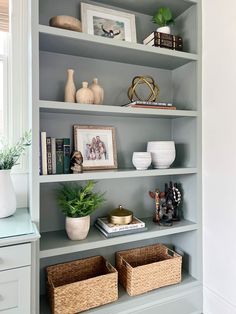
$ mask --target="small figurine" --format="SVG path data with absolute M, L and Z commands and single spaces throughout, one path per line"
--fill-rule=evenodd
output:
M 72 153 L 71 162 L 71 170 L 73 171 L 73 175 L 74 174 L 82 173 L 83 171 L 83 157 L 81 152 L 79 151 L 75 151 Z
M 173 222 L 173 221 L 177 221 L 181 219 L 180 218 L 178 207 L 180 203 L 181 199 L 181 194 L 178 188 L 176 183 L 173 185 L 171 181 L 170 184 L 171 185 L 165 184 L 165 192 L 161 192 L 157 189 L 156 188 L 155 192 L 149 191 L 149 194 L 151 198 L 155 199 L 155 204 L 156 210 L 155 208 L 154 222 L 155 222 L 162 226 L 172 226 Z

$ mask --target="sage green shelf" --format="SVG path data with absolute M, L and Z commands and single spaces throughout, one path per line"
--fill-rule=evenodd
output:
M 148 230 L 144 232 L 131 234 L 112 238 L 107 238 L 98 231 L 95 227 L 91 227 L 89 233 L 88 237 L 84 240 L 80 241 L 73 241 L 69 240 L 64 230 L 58 231 L 49 232 L 45 232 L 41 234 L 40 248 L 40 258 L 44 258 L 66 254 L 77 252 L 85 251 L 98 248 L 111 246 L 126 243 L 169 235 L 174 234 L 191 231 L 198 230 L 198 224 L 192 222 L 187 220 L 182 220 L 179 222 L 175 222 L 172 227 L 167 227 L 159 226 L 152 222 L 152 217 L 142 219 L 146 224 Z
M 145 118 L 145 117 L 154 118 L 167 118 L 190 117 L 197 117 L 199 112 L 192 110 L 168 110 L 156 109 L 134 108 L 122 107 L 118 106 L 102 105 L 78 104 L 69 103 L 52 101 L 39 101 L 40 112 L 58 113 L 67 114 L 79 114 L 94 115 L 117 116 L 123 116 L 128 117 L 126 116 Z
M 100 0 L 100 2 L 109 5 L 122 8 L 130 11 L 134 11 L 142 13 L 153 16 L 153 12 L 156 12 L 157 8 L 157 4 L 156 0 L 153 0 L 149 1 L 148 6 L 145 1 L 130 1 L 130 2 L 126 0 Z M 178 16 L 185 11 L 191 6 L 194 4 L 197 4 L 198 0 L 175 0 L 174 2 L 171 0 L 158 0 L 158 7 L 171 7 L 172 12 L 174 16 L 174 17 Z
M 186 273 L 183 273 L 182 278 L 182 283 L 161 288 L 160 288 L 138 296 L 130 297 L 122 287 L 119 287 L 119 296 L 118 300 L 112 303 L 92 309 L 85 313 L 108 314 L 124 313 L 135 314 L 139 314 L 143 313 L 148 314 L 155 313 L 154 305 L 158 305 L 158 310 L 163 314 L 171 314 L 175 313 L 186 314 L 202 314 L 189 299 L 188 296 L 183 297 L 179 300 L 169 300 L 171 294 L 176 293 L 182 294 L 181 293 L 183 289 L 197 289 L 200 283 L 193 277 Z M 41 296 L 41 307 L 40 314 L 51 314 L 46 296 Z M 168 306 L 166 305 L 165 300 L 168 301 Z M 161 306 L 159 302 L 161 299 Z
M 111 40 L 108 38 L 82 33 L 75 32 L 67 30 L 55 28 L 43 25 L 39 25 L 39 50 L 68 55 L 73 55 L 83 57 L 92 58 L 138 65 L 149 66 L 155 68 L 162 68 L 172 70 L 184 65 L 190 62 L 198 60 L 198 56 L 194 54 L 156 47 L 152 47 L 141 44 L 115 40 Z
M 114 179 L 127 178 L 149 177 L 158 176 L 184 175 L 187 174 L 197 174 L 197 168 L 170 168 L 168 169 L 152 169 L 148 170 L 140 171 L 133 169 L 106 170 L 94 171 L 89 171 L 79 174 L 69 174 L 47 175 L 39 175 L 39 182 L 42 183 L 65 182 L 77 181 L 92 180 Z

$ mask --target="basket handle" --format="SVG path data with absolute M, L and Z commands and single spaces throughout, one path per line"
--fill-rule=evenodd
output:
M 120 263 L 121 261 L 120 265 L 123 266 L 128 267 L 129 264 L 126 262 L 122 256 L 120 256 Z
M 106 268 L 111 272 L 115 271 L 114 270 L 112 265 L 107 261 L 106 262 Z
M 167 254 L 173 257 L 179 256 L 179 254 L 178 254 L 174 251 L 168 248 L 166 250 Z

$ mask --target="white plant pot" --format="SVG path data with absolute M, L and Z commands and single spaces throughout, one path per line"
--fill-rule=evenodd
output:
M 151 154 L 148 152 L 135 152 L 133 153 L 132 162 L 134 166 L 137 170 L 147 170 L 148 168 L 151 164 L 152 159 L 151 158 Z
M 0 170 L 0 218 L 4 218 L 10 216 L 14 214 L 16 210 L 16 198 L 14 189 L 10 174 L 12 170 Z
M 165 26 L 157 28 L 157 32 L 165 33 L 166 34 L 170 34 L 171 32 L 170 26 Z
M 72 240 L 82 240 L 86 238 L 88 234 L 90 226 L 90 217 L 88 214 L 88 216 L 77 218 L 66 217 L 66 221 L 65 226 L 68 237 Z

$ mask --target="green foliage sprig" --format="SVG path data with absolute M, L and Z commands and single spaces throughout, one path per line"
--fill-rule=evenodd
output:
M 161 7 L 152 18 L 152 22 L 162 27 L 170 25 L 174 23 L 174 21 L 172 17 L 172 13 L 170 9 L 166 7 Z
M 74 218 L 83 217 L 89 215 L 96 210 L 96 208 L 100 206 L 105 199 L 103 194 L 92 192 L 94 187 L 95 183 L 94 181 L 90 181 L 84 186 L 80 186 L 76 184 L 61 184 L 61 188 L 57 190 L 57 200 L 65 216 Z
M 27 147 L 31 145 L 31 131 L 27 131 L 29 132 L 25 132 L 18 142 L 15 145 L 11 146 L 7 143 L 5 142 L 3 138 L 0 141 L 0 170 L 10 170 L 13 166 L 17 164 L 17 162 L 21 156 L 25 151 Z

